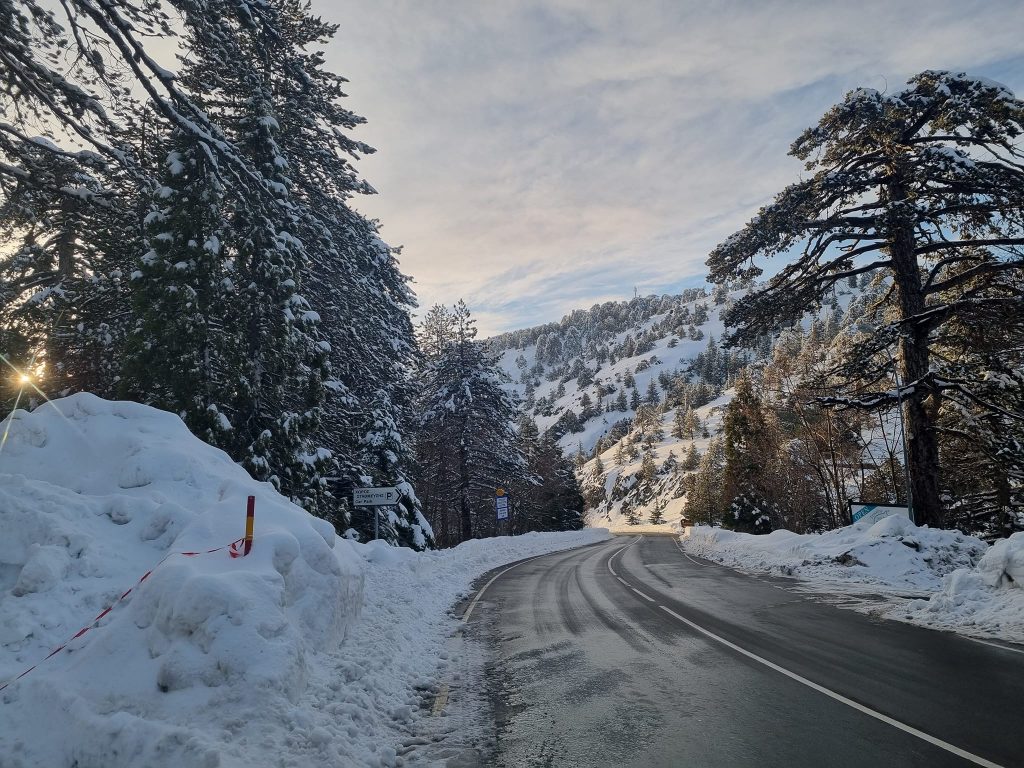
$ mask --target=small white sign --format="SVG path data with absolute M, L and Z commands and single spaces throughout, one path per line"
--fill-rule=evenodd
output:
M 509 501 L 507 496 L 497 496 L 495 499 L 495 507 L 498 520 L 503 520 L 508 518 L 509 514 Z
M 401 496 L 397 488 L 393 487 L 382 487 L 378 488 L 369 488 L 353 489 L 353 505 L 357 507 L 390 506 L 397 504 Z

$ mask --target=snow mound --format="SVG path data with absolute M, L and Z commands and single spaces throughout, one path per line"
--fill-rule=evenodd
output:
M 688 552 L 745 570 L 797 577 L 803 581 L 802 590 L 846 595 L 870 594 L 876 599 L 866 602 L 851 601 L 845 605 L 894 619 L 945 630 L 1024 643 L 1024 533 L 1018 533 L 989 547 L 982 541 L 956 531 L 919 527 L 901 516 L 890 516 L 871 525 L 857 524 L 826 533 L 801 535 L 781 529 L 763 537 L 706 527 L 693 527 L 681 541 Z
M 929 592 L 939 588 L 944 577 L 959 568 L 973 568 L 988 550 L 983 541 L 955 531 L 918 527 L 904 517 L 890 516 L 868 526 L 856 524 L 821 534 L 797 534 L 783 529 L 759 536 L 700 526 L 693 527 L 683 539 L 683 546 L 692 553 L 728 565 L 822 582 L 840 583 L 847 587 L 859 587 L 882 592 Z
M 905 620 L 940 629 L 950 629 L 967 633 L 1024 643 L 1024 533 L 1019 533 L 995 543 L 973 568 L 960 568 L 947 575 L 940 590 L 928 600 L 915 600 L 908 605 L 895 608 L 887 614 L 890 618 Z
M 133 403 L 105 401 L 89 394 L 78 394 L 28 412 L 16 411 L 0 428 L 10 428 L 0 464 L 0 685 L 38 662 L 38 668 L 0 692 L 0 751 L 5 766 L 93 766 L 182 765 L 210 767 L 245 764 L 222 747 L 233 729 L 295 704 L 307 686 L 310 653 L 321 647 L 339 645 L 360 612 L 364 569 L 351 544 L 336 538 L 333 528 L 285 500 L 269 484 L 257 483 L 225 454 L 193 437 L 177 416 Z M 246 496 L 256 496 L 256 540 L 250 556 L 233 560 L 225 549 L 190 557 L 177 553 L 221 548 L 243 534 Z M 116 607 L 92 629 L 45 662 L 41 660 L 113 603 Z

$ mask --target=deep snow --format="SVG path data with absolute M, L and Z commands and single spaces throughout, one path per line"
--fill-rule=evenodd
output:
M 470 542 L 451 551 L 419 554 L 378 544 L 358 545 L 336 536 L 332 527 L 288 502 L 268 485 L 255 482 L 226 455 L 194 438 L 176 416 L 137 404 L 105 401 L 83 393 L 13 416 L 0 459 L 0 685 L 40 661 L 36 669 L 0 692 L 0 767 L 113 768 L 120 766 L 395 766 L 412 733 L 432 730 L 421 706 L 450 674 L 449 644 L 458 622 L 448 611 L 481 572 L 519 558 L 599 540 L 606 531 L 535 535 Z M 224 549 L 190 558 L 176 553 L 220 548 L 243 534 L 246 496 L 256 495 L 256 539 L 249 557 L 232 559 Z M 50 659 L 39 661 L 113 603 L 116 607 L 93 628 Z
M 1024 534 L 1018 533 L 989 547 L 981 540 L 955 531 L 916 526 L 904 517 L 892 516 L 867 525 L 860 523 L 821 534 L 798 534 L 784 530 L 758 536 L 702 526 L 689 527 L 680 542 L 686 552 L 750 572 L 790 576 L 800 579 L 805 590 L 836 595 L 846 606 L 894 619 L 972 635 L 1024 643 Z

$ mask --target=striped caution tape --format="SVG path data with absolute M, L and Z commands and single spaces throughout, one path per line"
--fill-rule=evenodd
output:
M 175 556 L 193 557 L 227 550 L 232 558 L 243 557 L 249 554 L 252 547 L 255 497 L 249 496 L 247 506 L 246 535 L 226 545 L 207 550 L 174 552 L 168 554 L 138 579 L 136 583 L 102 611 L 86 626 L 81 629 L 65 642 L 51 651 L 47 656 L 12 679 L 0 684 L 0 691 L 27 675 L 44 662 L 58 654 L 74 641 L 96 627 L 98 623 L 145 581 L 169 558 Z

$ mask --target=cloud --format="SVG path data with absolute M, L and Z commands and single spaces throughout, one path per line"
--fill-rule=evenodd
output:
M 908 76 L 926 68 L 967 69 L 1024 88 L 1024 58 L 1019 41 L 1024 8 L 1017 0 L 889 2 L 596 2 L 589 0 L 483 2 L 445 0 L 320 0 L 313 9 L 342 26 L 327 53 L 330 66 L 351 79 L 352 108 L 370 120 L 358 136 L 380 150 L 358 164 L 380 195 L 356 202 L 359 208 L 382 221 L 387 240 L 404 246 L 402 261 L 425 305 L 466 297 L 479 315 L 482 333 L 558 319 L 559 313 L 611 296 L 631 297 L 634 284 L 652 292 L 701 281 L 706 253 L 802 170 L 786 153 L 792 140 L 853 86 L 899 89 Z

